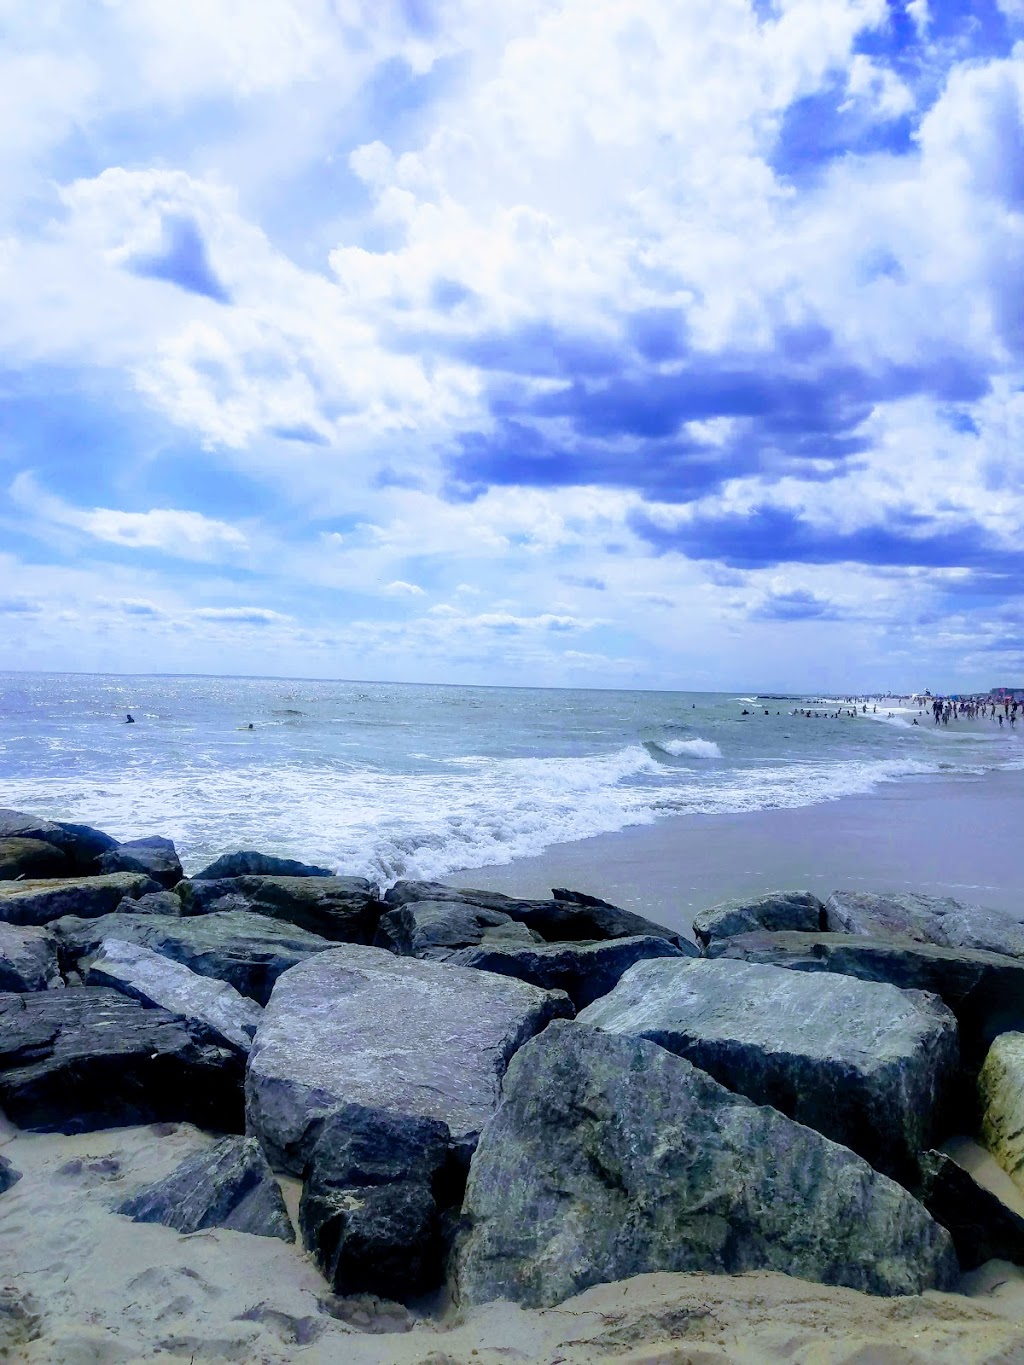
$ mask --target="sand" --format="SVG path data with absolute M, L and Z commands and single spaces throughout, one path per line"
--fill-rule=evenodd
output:
M 881 1299 L 767 1273 L 732 1277 L 655 1274 L 592 1289 L 554 1310 L 530 1311 L 501 1303 L 476 1312 L 462 1324 L 449 1306 L 439 1321 L 371 1298 L 336 1300 L 299 1247 L 219 1229 L 184 1236 L 162 1226 L 137 1224 L 112 1212 L 113 1205 L 211 1139 L 188 1125 L 130 1128 L 70 1137 L 21 1133 L 8 1124 L 0 1133 L 0 1147 L 24 1177 L 0 1199 L 0 1360 L 47 1365 L 111 1365 L 150 1360 L 179 1365 L 208 1361 L 366 1365 L 491 1365 L 526 1362 L 622 1361 L 642 1365 L 789 1362 L 793 1365 L 968 1365 L 972 1362 L 1024 1362 L 1024 1270 L 995 1261 L 964 1279 L 964 1295 L 929 1293 L 908 1299 Z M 979 1172 L 993 1175 L 991 1160 L 964 1140 L 959 1141 Z M 294 1210 L 298 1186 L 289 1180 L 285 1189 Z

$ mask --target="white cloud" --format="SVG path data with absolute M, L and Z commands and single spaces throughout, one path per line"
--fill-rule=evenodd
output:
M 231 624 L 273 625 L 288 623 L 292 618 L 287 615 L 271 609 L 255 607 L 226 607 L 222 608 L 202 608 L 194 610 L 191 614 L 195 620 Z
M 402 580 L 395 580 L 387 585 L 383 590 L 386 594 L 399 597 L 403 596 L 416 597 L 424 596 L 425 592 L 422 587 Z

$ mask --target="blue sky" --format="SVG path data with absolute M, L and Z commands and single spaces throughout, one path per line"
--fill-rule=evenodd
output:
M 986 687 L 1024 675 L 1024 0 L 267 0 L 0 1 L 0 668 L 259 673 L 430 681 L 645 687 Z

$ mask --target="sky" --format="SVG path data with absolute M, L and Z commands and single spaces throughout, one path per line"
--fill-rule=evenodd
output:
M 590 687 L 963 690 L 1024 680 L 1024 0 L 211 0 L 0 0 L 0 669 L 205 673 Z

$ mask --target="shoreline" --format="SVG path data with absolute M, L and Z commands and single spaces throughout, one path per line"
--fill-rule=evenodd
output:
M 721 814 L 683 814 L 552 847 L 540 855 L 451 873 L 443 879 L 452 885 L 500 891 L 520 897 L 544 897 L 556 886 L 588 892 L 689 934 L 693 915 L 716 903 L 739 896 L 800 887 L 826 897 L 840 887 L 867 891 L 903 890 L 950 897 L 1024 915 L 1024 861 L 1019 852 L 1024 825 L 1024 769 L 989 771 L 982 776 L 932 777 L 885 783 L 868 795 L 847 796 L 802 807 Z

